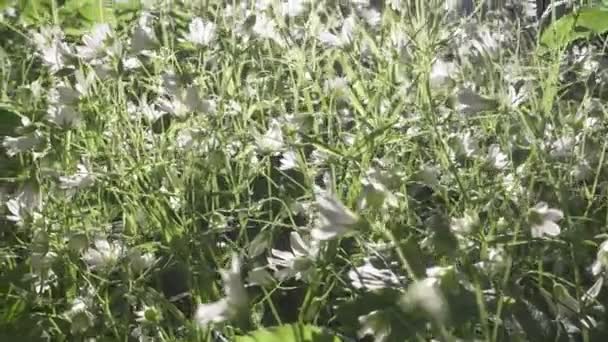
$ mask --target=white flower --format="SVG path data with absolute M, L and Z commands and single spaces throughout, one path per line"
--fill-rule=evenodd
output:
M 467 131 L 466 133 L 456 135 L 455 139 L 455 143 L 453 144 L 453 148 L 455 155 L 463 157 L 470 158 L 477 154 L 479 149 L 478 142 L 471 132 Z
M 205 326 L 211 323 L 219 323 L 236 317 L 246 312 L 249 302 L 247 292 L 243 283 L 240 273 L 241 264 L 238 256 L 236 254 L 232 256 L 231 270 L 222 270 L 221 273 L 224 286 L 225 297 L 215 302 L 204 304 L 199 304 L 195 314 L 195 319 L 200 326 Z
M 107 268 L 113 266 L 123 254 L 123 247 L 119 242 L 111 243 L 105 239 L 97 238 L 94 242 L 94 248 L 89 248 L 83 255 L 83 259 L 91 269 Z
M 195 17 L 189 24 L 189 29 L 188 33 L 184 36 L 185 40 L 190 42 L 196 45 L 205 46 L 210 46 L 215 40 L 217 36 L 217 29 L 216 24 L 212 22 L 206 21 L 199 17 Z
M 15 197 L 9 199 L 5 204 L 9 212 L 6 218 L 8 220 L 14 222 L 18 225 L 22 225 L 28 215 L 34 215 L 41 207 L 41 203 L 40 194 L 37 189 L 30 185 L 23 188 Z
M 433 64 L 429 76 L 429 83 L 432 90 L 438 90 L 447 86 L 453 81 L 452 77 L 456 71 L 456 65 L 452 62 L 447 62 L 442 59 L 437 59 Z
M 397 197 L 388 189 L 385 183 L 388 176 L 379 170 L 371 168 L 361 180 L 363 187 L 359 201 L 359 208 L 364 209 L 368 207 L 382 208 L 391 207 L 398 207 L 398 202 Z
M 342 48 L 348 45 L 352 42 L 354 31 L 356 23 L 355 18 L 351 16 L 347 18 L 343 21 L 341 30 L 338 34 L 334 34 L 328 31 L 324 31 L 319 34 L 319 40 L 324 43 L 332 47 Z
M 285 171 L 285 170 L 296 169 L 298 166 L 298 158 L 296 152 L 292 150 L 290 150 L 283 153 L 281 158 L 280 163 L 279 169 Z
M 37 131 L 21 136 L 15 137 L 5 136 L 3 140 L 2 145 L 6 150 L 6 154 L 11 157 L 16 155 L 16 154 L 25 152 L 32 149 L 40 143 L 42 139 L 41 133 Z
M 283 16 L 294 17 L 300 16 L 306 9 L 309 0 L 287 0 L 282 3 L 281 11 Z
M 373 336 L 373 342 L 384 342 L 389 340 L 391 333 L 390 319 L 384 315 L 382 311 L 378 310 L 375 310 L 366 315 L 359 316 L 358 320 L 361 327 L 357 332 L 357 336 L 362 339 L 366 336 Z
M 432 318 L 438 321 L 444 321 L 447 315 L 447 303 L 440 290 L 437 279 L 432 277 L 428 277 L 424 279 L 413 283 L 408 288 L 402 299 L 401 304 L 406 311 L 421 310 Z
M 509 165 L 509 161 L 507 155 L 501 151 L 499 144 L 493 144 L 489 146 L 486 161 L 489 166 L 497 170 L 503 170 Z
M 376 290 L 380 289 L 393 287 L 396 288 L 400 287 L 402 284 L 403 277 L 399 277 L 389 269 L 378 269 L 371 263 L 369 259 L 366 259 L 364 264 L 349 271 L 348 276 L 353 286 L 358 289 Z
M 41 57 L 44 64 L 48 66 L 53 73 L 65 67 L 67 60 L 72 54 L 68 45 L 63 40 L 64 36 L 63 33 L 59 27 L 42 27 L 39 32 L 33 32 L 32 37 L 38 51 L 38 53 Z
M 82 164 L 77 164 L 77 172 L 72 175 L 59 177 L 60 188 L 65 189 L 84 188 L 93 185 L 95 180 L 95 176 L 90 172 L 88 170 L 86 166 Z
M 188 113 L 196 112 L 201 113 L 210 113 L 214 111 L 214 105 L 211 101 L 203 100 L 199 94 L 198 88 L 194 86 L 190 86 L 185 89 L 176 91 L 176 93 L 172 94 L 167 98 L 163 98 L 159 100 L 159 108 L 160 110 L 171 114 L 177 117 L 181 118 L 185 117 Z
M 131 38 L 131 48 L 133 52 L 137 54 L 141 52 L 150 50 L 155 48 L 158 44 L 158 39 L 154 30 L 152 26 L 151 28 L 152 15 L 144 11 L 138 21 L 138 24 L 135 28 L 133 34 Z
M 106 47 L 105 43 L 106 39 L 110 37 L 111 33 L 111 29 L 108 23 L 103 23 L 101 24 L 97 24 L 94 26 L 89 34 L 85 34 L 82 38 L 84 45 L 80 46 L 76 48 L 78 55 L 82 58 L 86 60 L 90 60 L 98 58 L 102 56 L 106 53 Z
M 248 273 L 247 280 L 248 285 L 271 286 L 269 285 L 275 284 L 272 275 L 268 272 L 267 267 L 262 266 L 254 268 Z
M 468 88 L 462 88 L 457 91 L 456 96 L 456 110 L 457 110 L 464 115 L 468 115 L 477 114 L 477 113 L 494 109 L 497 107 L 497 103 L 495 100 L 489 99 L 478 94 L 472 90 Z
M 256 15 L 255 23 L 251 29 L 254 34 L 255 35 L 261 38 L 275 41 L 279 46 L 283 46 L 285 43 L 283 39 L 277 30 L 276 24 L 274 20 L 263 13 L 258 13 L 260 14 Z
M 566 158 L 572 155 L 573 151 L 576 144 L 576 139 L 572 136 L 562 136 L 553 142 L 550 147 L 550 155 L 555 158 Z
M 548 207 L 547 203 L 543 202 L 539 202 L 535 207 L 530 210 L 531 232 L 533 238 L 540 238 L 546 235 L 554 237 L 560 234 L 561 231 L 559 226 L 556 222 L 561 220 L 564 216 L 563 212 L 561 210 Z
M 608 239 L 607 241 L 602 242 L 599 247 L 597 252 L 596 259 L 593 264 L 591 268 L 592 273 L 594 276 L 598 276 L 608 268 Z
M 473 232 L 474 228 L 479 224 L 479 218 L 477 214 L 467 210 L 462 218 L 452 218 L 450 228 L 456 235 L 467 235 Z
M 132 270 L 136 273 L 140 273 L 151 267 L 155 263 L 157 259 L 155 258 L 154 254 L 148 252 L 143 254 L 137 249 L 135 249 L 130 252 L 129 259 L 129 263 Z
M 291 232 L 290 236 L 291 252 L 283 251 L 275 249 L 271 249 L 271 257 L 268 257 L 268 261 L 269 267 L 275 271 L 275 277 L 281 281 L 294 277 L 297 281 L 301 279 L 308 281 L 310 275 L 314 272 L 313 263 L 318 251 L 318 245 L 304 240 L 297 232 Z
M 82 123 L 82 119 L 81 114 L 76 111 L 72 106 L 60 105 L 51 105 L 47 112 L 47 120 L 52 123 L 62 128 L 67 129 L 77 127 Z
M 278 120 L 272 119 L 270 123 L 267 132 L 263 135 L 258 135 L 256 142 L 257 145 L 260 150 L 266 153 L 273 153 L 280 152 L 284 147 L 284 143 L 281 126 Z
M 330 240 L 344 236 L 354 232 L 353 227 L 359 220 L 358 216 L 345 206 L 333 195 L 326 193 L 317 194 L 317 202 L 320 212 L 318 225 L 312 229 L 311 234 L 312 237 L 317 240 Z

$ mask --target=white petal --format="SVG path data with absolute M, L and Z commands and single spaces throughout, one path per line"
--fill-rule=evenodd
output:
M 555 222 L 560 221 L 562 218 L 563 220 L 564 215 L 562 211 L 558 209 L 555 209 L 551 208 L 546 211 L 545 216 L 544 216 L 546 220 L 549 220 Z
M 228 301 L 224 298 L 215 302 L 204 304 L 199 304 L 196 311 L 195 315 L 195 319 L 198 324 L 202 326 L 208 325 L 210 323 L 219 323 L 225 321 L 229 318 L 229 308 Z

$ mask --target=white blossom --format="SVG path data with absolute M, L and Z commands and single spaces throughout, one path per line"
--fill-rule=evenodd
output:
M 321 240 L 330 240 L 344 236 L 354 232 L 353 226 L 359 221 L 359 217 L 337 199 L 334 195 L 327 193 L 322 193 L 317 195 L 317 203 L 320 213 L 316 228 L 312 228 L 311 235 L 314 239 Z
M 117 242 L 110 243 L 107 239 L 98 238 L 93 242 L 94 246 L 87 249 L 82 256 L 84 260 L 92 270 L 99 269 L 108 268 L 116 264 L 123 253 L 123 246 Z
M 290 237 L 291 251 L 284 251 L 276 249 L 271 249 L 271 257 L 268 257 L 268 265 L 275 273 L 277 279 L 282 281 L 293 277 L 297 280 L 301 279 L 308 281 L 310 276 L 314 271 L 313 265 L 318 251 L 318 245 L 313 241 L 305 241 L 299 233 L 295 232 L 291 232 Z
M 394 272 L 389 269 L 378 269 L 371 263 L 369 259 L 366 259 L 364 264 L 358 267 L 352 269 L 348 272 L 348 276 L 353 286 L 358 289 L 376 290 L 385 288 L 400 287 L 402 284 L 403 277 L 397 276 Z
M 89 34 L 86 34 L 82 36 L 83 45 L 76 47 L 77 53 L 80 57 L 88 61 L 104 56 L 106 53 L 107 48 L 105 43 L 107 39 L 111 36 L 111 30 L 110 25 L 106 23 L 98 24 L 94 26 Z
M 280 152 L 284 147 L 284 141 L 281 126 L 278 120 L 272 119 L 269 124 L 268 129 L 265 134 L 257 136 L 256 143 L 258 147 L 262 152 L 269 153 L 273 153 Z
M 486 157 L 486 161 L 488 165 L 494 169 L 498 170 L 502 170 L 506 168 L 509 164 L 509 160 L 506 154 L 502 152 L 498 144 L 491 144 L 488 149 L 488 153 Z
M 209 46 L 216 40 L 217 36 L 217 28 L 216 24 L 212 22 L 206 21 L 199 17 L 195 17 L 189 24 L 189 29 L 188 33 L 184 36 L 185 40 L 190 42 L 196 45 L 203 46 Z
M 84 164 L 77 164 L 77 172 L 71 175 L 67 176 L 60 176 L 59 179 L 60 184 L 60 188 L 65 189 L 83 188 L 88 187 L 94 184 L 95 180 L 95 175 L 90 172 Z
M 42 138 L 42 134 L 37 130 L 31 133 L 17 137 L 5 136 L 3 140 L 2 145 L 6 150 L 6 154 L 11 157 L 24 152 L 31 150 L 35 147 L 41 142 Z
M 341 29 L 339 33 L 335 34 L 328 31 L 324 31 L 319 34 L 319 40 L 324 43 L 332 47 L 342 48 L 352 43 L 353 36 L 356 23 L 355 18 L 351 16 L 347 18 L 343 21 Z
M 205 326 L 211 323 L 220 323 L 238 316 L 247 310 L 249 302 L 247 293 L 240 274 L 241 264 L 238 256 L 233 254 L 230 270 L 222 270 L 221 273 L 224 286 L 225 297 L 215 302 L 204 304 L 199 304 L 195 314 L 195 320 L 200 326 Z
M 561 230 L 559 226 L 556 222 L 561 220 L 564 216 L 563 212 L 559 209 L 549 208 L 547 203 L 543 202 L 539 202 L 535 207 L 530 210 L 531 232 L 533 238 L 540 238 L 546 235 L 554 237 L 560 234 Z

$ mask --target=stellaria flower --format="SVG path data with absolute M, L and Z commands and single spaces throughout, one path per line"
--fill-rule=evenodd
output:
M 564 216 L 563 212 L 559 209 L 549 208 L 547 203 L 543 202 L 539 202 L 530 211 L 530 220 L 532 237 L 536 238 L 540 238 L 546 235 L 554 237 L 560 234 L 561 230 L 559 226 L 556 222 L 561 220 Z
M 63 105 L 51 105 L 47 111 L 47 120 L 52 123 L 62 128 L 67 129 L 77 127 L 82 123 L 82 119 L 81 114 L 76 111 L 73 106 Z
M 23 187 L 23 188 L 16 196 L 11 198 L 5 203 L 9 213 L 6 218 L 8 220 L 14 222 L 18 225 L 22 225 L 26 218 L 35 214 L 41 207 L 41 200 L 39 190 L 33 185 L 30 184 Z
M 369 259 L 366 259 L 363 265 L 353 268 L 348 272 L 348 276 L 353 286 L 358 289 L 376 290 L 386 288 L 396 288 L 401 287 L 404 278 L 397 276 L 394 272 L 389 269 L 379 269 L 374 266 Z
M 154 306 L 150 306 L 143 304 L 142 309 L 134 312 L 136 316 L 136 321 L 140 323 L 153 324 L 159 323 L 162 319 L 162 314 L 160 310 Z
M 354 17 L 351 16 L 343 20 L 342 26 L 339 33 L 335 34 L 328 31 L 324 31 L 319 34 L 319 40 L 324 43 L 332 47 L 342 48 L 348 45 L 352 42 L 356 21 Z
M 94 184 L 95 178 L 94 174 L 91 173 L 84 164 L 77 164 L 77 172 L 71 175 L 67 176 L 60 176 L 59 179 L 60 184 L 60 188 L 64 189 L 68 189 L 83 188 L 88 187 Z
M 189 31 L 184 37 L 185 40 L 193 44 L 201 46 L 210 46 L 215 40 L 217 36 L 217 28 L 216 24 L 212 22 L 206 21 L 199 17 L 195 17 L 189 24 Z
M 15 137 L 9 136 L 5 136 L 2 142 L 2 146 L 6 149 L 6 154 L 11 157 L 24 152 L 31 150 L 39 144 L 42 140 L 42 135 L 37 129 L 36 131 L 20 136 Z
M 224 286 L 225 297 L 215 302 L 204 304 L 199 304 L 195 314 L 195 319 L 199 325 L 206 326 L 211 323 L 220 323 L 238 317 L 247 311 L 249 302 L 247 292 L 243 283 L 240 272 L 241 264 L 239 257 L 235 254 L 232 258 L 231 266 L 230 270 L 222 270 L 221 273 Z
M 275 271 L 275 276 L 278 280 L 282 281 L 293 277 L 297 280 L 304 279 L 306 281 L 314 270 L 313 265 L 318 248 L 314 241 L 305 241 L 299 233 L 295 232 L 291 232 L 290 236 L 291 252 L 274 249 L 271 249 L 271 257 L 268 257 L 268 264 L 271 269 Z
M 317 203 L 319 210 L 319 219 L 316 227 L 311 230 L 311 235 L 314 239 L 321 240 L 330 240 L 344 236 L 354 232 L 354 225 L 358 222 L 359 217 L 338 200 L 335 195 L 325 192 L 317 195 Z
M 608 267 L 608 239 L 607 241 L 602 242 L 599 247 L 597 252 L 596 259 L 591 267 L 592 275 L 597 276 L 604 272 Z
M 404 310 L 407 311 L 421 310 L 431 318 L 438 321 L 444 321 L 447 315 L 447 303 L 439 287 L 439 284 L 436 278 L 432 277 L 429 277 L 412 283 L 408 288 L 400 303 Z
M 97 238 L 94 242 L 94 247 L 87 249 L 82 257 L 84 260 L 92 270 L 99 269 L 108 268 L 116 264 L 123 253 L 124 249 L 120 243 L 116 242 L 110 243 L 107 239 Z
M 261 135 L 257 135 L 256 142 L 257 146 L 262 152 L 269 153 L 276 153 L 281 151 L 284 147 L 284 143 L 282 131 L 281 126 L 278 120 L 272 119 L 269 124 L 268 129 L 265 134 Z
M 131 50 L 136 54 L 145 52 L 153 49 L 158 46 L 158 39 L 155 32 L 151 22 L 152 22 L 153 18 L 151 14 L 147 12 L 143 12 L 138 21 L 138 25 L 134 29 L 131 39 Z
M 493 144 L 489 146 L 488 151 L 486 158 L 486 163 L 492 168 L 496 170 L 503 170 L 509 165 L 509 161 L 507 155 L 501 151 L 499 144 Z
M 110 26 L 106 22 L 101 24 L 96 24 L 92 29 L 90 33 L 83 35 L 82 40 L 84 44 L 76 48 L 78 55 L 82 58 L 88 61 L 104 56 L 106 53 L 106 40 L 111 36 L 112 32 Z

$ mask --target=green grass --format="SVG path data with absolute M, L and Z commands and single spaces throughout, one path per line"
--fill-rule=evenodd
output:
M 601 341 L 607 333 L 602 286 L 606 266 L 607 180 L 604 50 L 591 40 L 550 52 L 538 47 L 532 18 L 510 18 L 507 12 L 479 13 L 458 21 L 445 12 L 442 1 L 419 1 L 398 9 L 349 4 L 344 7 L 333 1 L 307 1 L 298 17 L 284 16 L 280 6 L 239 8 L 220 1 L 157 2 L 147 10 L 151 18 L 118 21 L 90 59 L 83 54 L 81 36 L 61 37 L 66 52 L 60 65 L 51 65 L 34 33 L 49 34 L 49 25 L 26 26 L 16 17 L 4 16 L 0 24 L 0 204 L 0 340 L 105 341 L 198 341 L 268 339 L 303 341 L 357 340 L 398 341 L 442 340 L 524 341 L 565 340 Z M 215 33 L 187 35 L 195 17 L 216 25 Z M 353 32 L 341 32 L 345 18 L 353 24 Z M 54 108 L 68 120 L 49 117 Z M 328 46 L 329 32 L 339 46 Z M 88 88 L 79 76 L 93 80 Z M 79 120 L 69 121 L 71 109 Z M 25 138 L 36 140 L 24 148 Z M 281 325 L 281 329 L 255 331 Z

